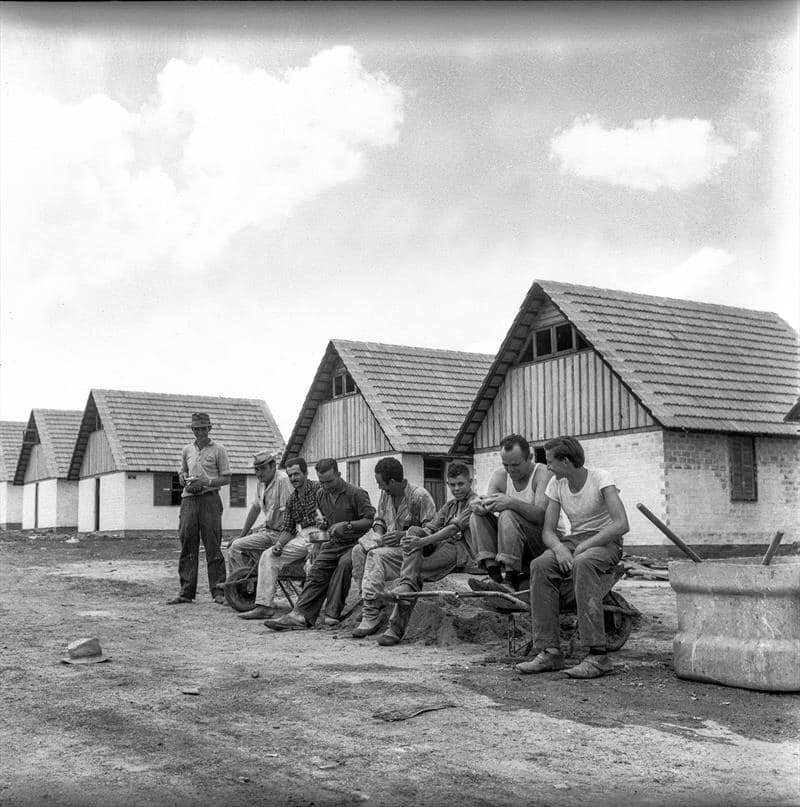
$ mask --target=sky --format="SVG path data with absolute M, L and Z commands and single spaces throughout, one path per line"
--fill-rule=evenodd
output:
M 0 16 L 0 419 L 26 420 L 32 408 L 83 409 L 91 387 L 265 399 L 287 439 L 330 338 L 351 339 L 495 354 L 532 282 L 554 280 L 777 312 L 797 330 L 800 319 L 798 257 L 798 2 L 359 4 L 47 4 L 3 2 Z

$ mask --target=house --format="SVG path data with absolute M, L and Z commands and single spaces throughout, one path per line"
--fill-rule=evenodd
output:
M 33 409 L 24 432 L 14 477 L 14 485 L 22 485 L 22 528 L 74 532 L 77 527 L 78 483 L 66 477 L 82 413 L 78 410 Z
M 426 486 L 439 506 L 446 500 L 445 471 L 453 439 L 492 360 L 490 355 L 374 343 L 332 340 L 327 347 L 288 442 L 285 457 L 303 456 L 311 466 L 324 457 L 336 458 L 347 480 L 366 489 L 376 504 L 379 493 L 374 477 L 374 467 L 382 457 L 393 456 L 402 462 L 409 482 Z
M 26 422 L 0 421 L 0 530 L 22 529 L 22 497 L 23 489 L 21 485 L 14 485 L 14 478 L 22 444 L 23 433 L 26 427 Z
M 78 488 L 78 531 L 83 532 L 116 533 L 127 535 L 177 530 L 181 488 L 178 479 L 182 448 L 193 440 L 190 424 L 192 412 L 208 411 L 213 425 L 211 437 L 224 445 L 228 453 L 232 471 L 232 483 L 222 489 L 223 531 L 238 531 L 244 522 L 249 506 L 256 494 L 256 481 L 252 466 L 253 454 L 264 449 L 279 451 L 284 447 L 283 438 L 265 402 L 261 400 L 92 389 L 80 418 L 68 464 L 67 476 Z
M 634 508 L 640 501 L 689 544 L 702 546 L 708 556 L 759 551 L 779 529 L 785 532 L 784 544 L 800 538 L 800 424 L 783 420 L 797 400 L 800 375 L 797 333 L 775 314 L 542 280 L 531 286 L 451 447 L 453 454 L 474 455 L 476 474 L 483 487 L 497 462 L 497 445 L 503 434 L 514 431 L 525 435 L 541 457 L 543 442 L 561 434 L 577 436 L 585 447 L 588 465 L 611 470 L 627 507 L 631 528 L 625 544 L 632 552 L 674 554 L 671 543 Z

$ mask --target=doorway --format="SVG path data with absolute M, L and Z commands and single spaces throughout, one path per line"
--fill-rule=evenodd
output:
M 99 533 L 100 527 L 100 477 L 95 477 L 94 496 L 94 531 Z

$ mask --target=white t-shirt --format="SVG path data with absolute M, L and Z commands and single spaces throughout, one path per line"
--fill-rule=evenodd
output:
M 611 524 L 612 520 L 601 490 L 609 486 L 616 487 L 612 477 L 608 471 L 597 469 L 587 469 L 587 478 L 581 490 L 576 493 L 570 492 L 568 478 L 558 479 L 554 477 L 549 481 L 545 492 L 547 497 L 559 503 L 569 519 L 572 533 L 595 532 Z

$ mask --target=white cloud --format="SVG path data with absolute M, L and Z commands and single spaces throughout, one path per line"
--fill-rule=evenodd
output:
M 334 186 L 361 176 L 365 151 L 395 145 L 403 118 L 401 89 L 381 74 L 366 72 L 353 48 L 337 47 L 319 53 L 305 66 L 278 76 L 209 58 L 193 64 L 171 59 L 159 76 L 157 90 L 145 107 L 131 112 L 107 95 L 96 95 L 77 104 L 62 104 L 49 97 L 19 95 L 3 98 L 2 155 L 2 243 L 5 283 L 11 274 L 19 282 L 47 278 L 49 289 L 64 292 L 74 282 L 105 282 L 123 274 L 159 267 L 190 273 L 201 273 L 237 233 L 249 226 L 272 228 L 290 216 L 296 207 Z
M 607 129 L 596 117 L 586 116 L 575 121 L 571 127 L 555 135 L 551 141 L 551 158 L 559 161 L 563 171 L 585 178 L 652 192 L 664 188 L 680 191 L 707 181 L 737 153 L 737 149 L 715 134 L 713 124 L 708 120 L 663 117 L 653 120 L 634 120 L 630 128 Z M 744 145 L 748 146 L 757 141 L 757 135 L 752 133 Z

